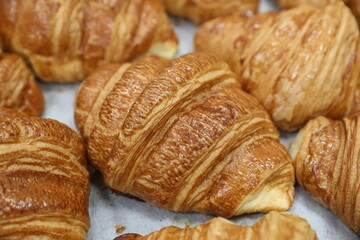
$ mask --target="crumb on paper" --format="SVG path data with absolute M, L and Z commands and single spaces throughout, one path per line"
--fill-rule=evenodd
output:
M 191 222 L 193 221 L 186 221 L 184 222 L 185 228 L 190 228 L 193 223 Z
M 173 218 L 173 222 L 179 225 L 184 225 L 185 228 L 190 228 L 193 223 L 192 221 L 188 220 L 183 220 L 179 217 L 178 216 L 174 216 Z
M 110 206 L 110 207 L 114 205 L 111 203 L 109 203 L 108 206 Z
M 59 93 L 61 93 L 65 91 L 62 89 L 59 89 L 55 90 Z
M 120 234 L 125 231 L 127 227 L 119 224 L 114 224 L 114 228 L 116 229 L 116 234 Z

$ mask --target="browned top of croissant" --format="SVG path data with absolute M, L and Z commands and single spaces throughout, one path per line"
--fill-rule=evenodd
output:
M 306 220 L 290 213 L 271 212 L 262 218 L 252 226 L 246 227 L 236 225 L 226 219 L 220 218 L 215 218 L 205 223 L 192 228 L 188 228 L 182 229 L 172 226 L 157 231 L 145 236 L 141 236 L 136 234 L 126 234 L 116 238 L 115 240 L 165 240 L 169 239 L 178 240 L 187 240 L 191 239 L 202 240 L 244 240 L 242 239 L 252 240 L 316 240 L 317 238 L 315 231 L 311 229 Z
M 247 20 L 242 18 L 222 18 L 211 21 L 203 25 L 196 34 L 195 43 L 196 49 L 200 51 L 212 52 L 226 60 L 239 77 L 244 89 L 256 97 L 270 113 L 275 123 L 279 128 L 289 131 L 297 129 L 316 116 L 323 115 L 333 118 L 339 118 L 349 113 L 353 102 L 355 85 L 359 77 L 360 66 L 359 55 L 359 32 L 356 21 L 347 7 L 340 1 L 321 9 L 309 6 L 302 6 L 285 11 L 261 14 Z
M 214 57 L 200 53 L 186 54 L 172 62 L 160 57 L 152 56 L 142 58 L 132 64 L 114 65 L 106 66 L 92 74 L 84 81 L 77 94 L 75 118 L 77 125 L 87 142 L 88 155 L 92 164 L 103 173 L 105 182 L 112 188 L 118 191 L 136 196 L 164 208 L 176 211 L 195 211 L 225 216 L 236 215 L 247 212 L 286 209 L 291 206 L 293 199 L 293 171 L 287 151 L 278 141 L 279 136 L 268 115 L 253 97 L 243 92 L 227 64 Z
M 166 8 L 170 13 L 181 17 L 185 17 L 197 23 L 202 23 L 206 21 L 217 17 L 226 16 L 237 16 L 250 17 L 257 13 L 257 10 L 259 2 L 258 0 L 218 0 L 214 1 L 204 0 L 157 0 L 164 4 Z
M 36 73 L 42 80 L 56 82 L 68 82 L 81 80 L 98 66 L 111 62 L 121 62 L 145 53 L 154 53 L 169 58 L 176 54 L 177 48 L 177 40 L 162 5 L 155 0 L 117 0 L 111 1 L 89 0 L 69 0 L 65 1 L 59 0 L 38 1 L 22 0 L 1 0 L 0 5 L 0 32 L 5 48 L 25 55 L 31 63 Z
M 25 63 L 21 57 L 14 54 L 0 54 L 0 107 L 10 108 L 25 114 L 32 116 L 39 116 L 43 112 L 44 106 L 44 98 L 42 93 L 37 84 L 31 71 L 27 67 Z
M 292 146 L 290 151 L 294 158 L 294 163 L 296 171 L 296 176 L 298 183 L 302 186 L 318 201 L 327 207 L 343 220 L 350 228 L 360 235 L 360 171 L 360 115 L 355 115 L 351 117 L 336 121 L 328 119 L 324 117 L 319 117 L 309 122 L 300 132 Z
M 332 3 L 339 0 L 279 0 L 278 3 L 280 7 L 286 9 L 291 8 L 302 5 L 311 5 L 317 7 L 323 8 Z M 351 10 L 359 23 L 360 20 L 360 5 L 358 1 L 356 0 L 342 0 Z
M 0 109 L 0 116 L 0 235 L 0 239 L 58 239 L 85 240 L 89 228 L 88 201 L 90 188 L 89 183 L 89 175 L 84 154 L 84 150 L 81 139 L 73 130 L 54 120 L 31 117 L 20 115 L 10 110 Z

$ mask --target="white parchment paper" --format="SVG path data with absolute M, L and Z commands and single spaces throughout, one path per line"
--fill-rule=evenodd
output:
M 90 240 L 113 240 L 117 235 L 114 225 L 118 224 L 127 227 L 123 233 L 131 233 L 146 234 L 170 225 L 174 225 L 179 227 L 192 226 L 192 227 L 211 219 L 213 216 L 206 215 L 195 213 L 174 213 L 154 206 L 142 201 L 113 193 L 104 184 L 100 173 L 92 170 L 91 181 L 90 211 L 91 223 L 91 228 L 87 238 Z M 308 220 L 311 226 L 317 233 L 319 239 L 340 240 L 347 240 L 360 239 L 350 230 L 333 214 L 328 210 L 312 199 L 308 193 L 298 186 L 296 186 L 296 193 L 294 205 L 289 211 L 294 213 Z M 75 93 L 79 86 L 79 83 L 71 84 L 55 84 L 41 83 L 41 87 L 44 92 L 46 100 L 46 109 L 42 117 L 55 119 L 66 124 L 75 130 L 74 116 L 74 99 Z M 193 51 L 193 36 L 196 30 L 197 26 L 187 21 L 179 19 L 171 19 L 180 41 L 180 47 L 178 56 Z M 249 214 L 230 219 L 235 223 L 246 226 L 254 223 L 264 214 Z M 260 7 L 260 12 L 264 12 L 270 10 L 276 10 L 276 6 L 275 2 L 268 0 L 262 0 Z M 295 134 L 283 134 L 281 141 L 287 147 Z

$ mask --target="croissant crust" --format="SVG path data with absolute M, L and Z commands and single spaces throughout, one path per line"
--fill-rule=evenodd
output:
M 335 213 L 346 225 L 360 235 L 360 171 L 360 116 L 356 115 L 351 117 L 336 121 L 328 119 L 324 117 L 319 117 L 311 121 L 301 130 L 292 146 L 290 151 L 294 159 L 297 181 L 303 187 L 318 201 Z
M 179 240 L 195 239 L 200 240 L 233 240 L 237 239 L 258 240 L 266 239 L 267 240 L 316 240 L 317 238 L 315 231 L 311 229 L 307 221 L 293 214 L 288 213 L 270 212 L 253 225 L 248 227 L 238 226 L 227 220 L 219 217 L 193 228 L 188 228 L 182 229 L 172 226 L 160 230 L 152 233 L 146 236 L 142 236 L 135 234 L 125 234 L 113 240 L 164 240 L 168 239 Z
M 250 17 L 257 13 L 258 6 L 259 2 L 258 0 L 219 0 L 215 1 L 201 0 L 157 0 L 165 5 L 166 9 L 172 14 L 176 16 L 182 17 L 186 17 L 196 23 L 202 23 L 208 20 L 219 17 L 224 16 L 237 16 Z
M 79 129 L 86 140 L 88 153 L 91 163 L 104 174 L 105 184 L 118 191 L 135 196 L 161 207 L 176 211 L 194 211 L 230 217 L 247 212 L 287 209 L 292 205 L 294 191 L 293 186 L 293 171 L 287 151 L 279 142 L 279 136 L 268 115 L 255 99 L 242 91 L 235 77 L 226 64 L 214 57 L 199 53 L 185 55 L 172 61 L 156 56 L 143 57 L 132 64 L 110 65 L 98 70 L 84 81 L 77 94 L 75 118 Z
M 89 178 L 82 142 L 78 135 L 68 127 L 54 120 L 25 116 L 9 110 L 0 109 L 0 225 L 0 239 L 54 239 L 85 240 L 90 223 L 88 214 Z
M 173 57 L 177 50 L 178 42 L 162 5 L 155 0 L 115 0 L 111 1 L 99 0 L 72 0 L 62 1 L 52 0 L 42 1 L 20 0 L 1 0 L 0 5 L 0 31 L 5 49 L 20 53 L 28 58 L 37 75 L 44 81 L 57 82 L 63 82 L 80 81 L 97 67 L 112 62 L 122 62 L 146 53 L 153 53 L 169 58 Z
M 32 73 L 27 67 L 25 63 L 22 58 L 14 54 L 0 54 L 0 108 L 9 108 L 28 115 L 33 116 L 39 116 L 43 112 L 44 106 L 44 98 L 42 93 L 36 82 Z
M 278 3 L 280 7 L 280 8 L 287 9 L 302 5 L 311 5 L 316 7 L 323 8 L 336 1 L 338 0 L 279 0 Z M 356 0 L 342 0 L 351 10 L 359 23 L 360 20 L 360 5 L 358 1 Z
M 206 23 L 200 27 L 196 34 L 195 41 L 195 46 L 198 51 L 210 52 L 226 60 L 238 76 L 245 90 L 256 97 L 269 113 L 277 126 L 283 130 L 292 131 L 302 126 L 309 120 L 320 115 L 332 118 L 340 118 L 349 114 L 353 105 L 354 93 L 360 70 L 359 51 L 359 30 L 355 19 L 349 10 L 342 2 L 338 1 L 322 9 L 309 6 L 303 6 L 276 13 L 272 12 L 257 15 L 249 19 L 230 17 L 232 18 L 220 18 Z

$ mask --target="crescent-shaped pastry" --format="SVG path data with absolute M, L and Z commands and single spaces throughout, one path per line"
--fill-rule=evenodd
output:
M 360 115 L 355 115 L 350 117 L 335 121 L 324 117 L 319 117 L 309 122 L 299 133 L 291 147 L 290 152 L 294 159 L 297 182 L 309 192 L 315 199 L 335 213 L 347 226 L 360 235 L 360 152 Z
M 279 142 L 279 135 L 268 115 L 256 99 L 242 91 L 238 82 L 226 63 L 214 57 L 199 53 L 185 55 L 171 62 L 161 57 L 151 56 L 142 58 L 132 64 L 109 65 L 98 70 L 89 76 L 82 84 L 77 94 L 75 118 L 79 129 L 85 138 L 90 162 L 103 174 L 105 183 L 111 188 L 123 193 L 132 195 L 158 206 L 175 211 L 194 211 L 228 217 L 250 212 L 267 212 L 271 210 L 286 210 L 292 205 L 294 192 L 293 184 L 294 178 L 290 157 L 285 149 Z
M 220 18 L 206 23 L 198 30 L 195 40 L 196 50 L 212 53 L 226 60 L 239 77 L 244 90 L 255 96 L 270 114 L 276 125 L 283 130 L 292 131 L 302 126 L 309 120 L 317 116 L 322 115 L 332 118 L 340 118 L 349 114 L 353 103 L 355 87 L 359 77 L 360 68 L 359 53 L 359 30 L 355 19 L 348 8 L 340 0 L 322 9 L 309 6 L 302 6 L 285 11 L 261 14 L 247 20 L 243 18 Z
M 176 16 L 183 17 L 187 18 L 196 23 L 202 23 L 208 20 L 219 17 L 224 16 L 237 16 L 250 17 L 257 13 L 259 2 L 258 0 L 157 0 L 165 5 L 167 11 Z
M 32 73 L 27 67 L 25 63 L 21 57 L 14 54 L 0 54 L 0 108 L 9 108 L 28 115 L 31 116 L 38 116 L 42 114 L 44 107 L 44 98 L 42 93 L 36 82 Z
M 126 234 L 116 238 L 113 240 L 166 240 L 170 239 L 175 240 L 188 240 L 192 239 L 197 240 L 274 240 L 318 240 L 315 231 L 310 226 L 306 220 L 290 213 L 270 212 L 253 225 L 248 227 L 239 226 L 225 219 L 219 217 L 197 226 L 193 228 L 185 228 L 183 229 L 172 226 L 164 228 L 145 236 L 143 236 L 136 234 Z
M 1 109 L 0 114 L 0 239 L 48 239 L 85 240 L 89 228 L 88 201 L 90 188 L 88 171 L 82 142 L 79 136 L 72 130 L 66 126 L 54 120 L 25 116 L 9 110 Z
M 164 7 L 155 0 L 115 0 L 111 1 L 99 0 L 49 0 L 43 1 L 21 0 L 0 0 L 0 34 L 3 40 L 4 48 L 13 51 L 20 53 L 28 58 L 38 77 L 45 81 L 54 82 L 65 82 L 80 81 L 97 67 L 110 62 L 122 62 L 146 53 L 158 54 L 167 58 L 171 58 L 176 54 L 178 43 L 170 23 L 164 11 Z

